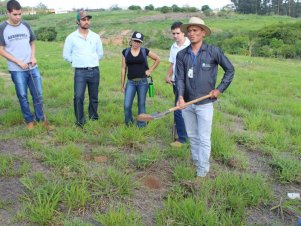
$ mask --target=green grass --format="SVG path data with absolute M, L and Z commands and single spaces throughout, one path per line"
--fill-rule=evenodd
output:
M 120 92 L 120 78 L 121 52 L 127 45 L 104 45 L 105 57 L 101 62 L 101 75 L 99 97 L 99 121 L 89 122 L 82 130 L 74 126 L 73 97 L 73 71 L 70 65 L 62 60 L 63 42 L 46 43 L 37 41 L 37 57 L 43 80 L 43 94 L 45 112 L 49 120 L 56 128 L 49 133 L 39 125 L 32 131 L 28 131 L 22 117 L 13 85 L 9 77 L 0 76 L 0 143 L 15 140 L 19 141 L 20 147 L 28 150 L 28 159 L 1 153 L 0 158 L 0 175 L 5 178 L 20 178 L 24 187 L 24 196 L 20 201 L 18 224 L 94 225 L 95 221 L 105 225 L 147 225 L 151 221 L 155 225 L 248 225 L 248 211 L 274 205 L 274 196 L 271 183 L 275 183 L 281 187 L 283 183 L 297 187 L 300 182 L 301 135 L 300 78 L 301 65 L 298 60 L 255 58 L 244 56 L 229 56 L 235 67 L 236 74 L 232 84 L 215 105 L 212 139 L 211 175 L 199 184 L 199 189 L 195 185 L 195 170 L 192 163 L 188 144 L 179 149 L 169 147 L 173 117 L 171 113 L 164 118 L 151 122 L 142 130 L 134 126 L 128 127 L 124 126 L 123 103 L 124 94 Z M 162 19 L 156 18 L 152 21 L 146 21 L 151 15 L 162 16 L 155 12 L 137 13 L 124 11 L 120 12 L 93 12 L 93 31 L 104 31 L 103 37 L 113 37 L 120 35 L 120 31 L 134 28 L 146 33 L 146 41 L 159 33 L 168 33 L 172 18 Z M 154 98 L 147 98 L 147 114 L 172 108 L 174 98 L 171 87 L 163 81 L 168 67 L 168 50 L 150 48 L 161 57 L 162 62 L 153 73 L 155 92 Z M 295 22 L 295 18 L 233 15 L 227 18 L 206 18 L 213 30 L 248 30 L 253 31 L 268 24 L 276 23 L 281 20 Z M 44 16 L 30 21 L 35 29 L 47 23 L 51 26 L 57 25 L 60 41 L 75 28 L 73 14 Z M 140 175 L 154 174 L 162 183 L 162 189 L 158 190 L 147 189 L 139 181 Z M 259 174 L 265 174 L 258 164 L 257 175 L 251 172 L 254 168 L 252 155 L 260 156 L 272 172 L 270 181 Z M 299 203 L 286 201 L 274 209 L 292 209 L 300 215 Z M 6 64 L 1 57 L 0 71 L 6 72 Z M 107 160 L 99 163 L 94 159 L 99 156 L 105 156 Z M 146 204 L 151 203 L 147 217 L 143 211 Z M 137 100 L 133 105 L 133 115 L 137 116 Z M 181 13 L 177 19 L 187 21 Z M 88 107 L 88 96 L 86 96 L 85 111 Z M 143 200 L 139 199 L 139 192 L 143 192 Z M 33 167 L 36 161 L 40 162 L 38 167 Z M 223 76 L 220 69 L 218 80 Z
M 265 202 L 270 198 L 270 190 L 267 182 L 260 176 L 243 175 L 239 177 L 229 173 L 224 173 L 212 180 L 204 179 L 201 183 L 199 191 L 196 191 L 186 197 L 179 196 L 176 198 L 170 197 L 166 200 L 163 211 L 158 212 L 158 225 L 216 225 L 217 223 L 221 225 L 241 225 L 245 224 L 246 214 L 246 208 Z
M 30 178 L 26 177 L 21 180 L 21 181 L 26 188 L 27 188 L 27 192 L 24 196 L 25 204 L 25 208 L 23 217 L 34 223 L 39 223 L 37 224 L 43 225 L 50 222 L 54 219 L 56 212 L 57 207 L 60 199 L 62 190 L 61 185 L 49 181 L 39 186 L 35 186 L 35 184 Z
M 27 161 L 23 159 L 17 158 L 19 157 L 15 157 L 8 155 L 0 154 L 0 176 L 7 177 L 17 176 L 21 176 L 27 174 L 30 170 L 31 164 Z
M 112 207 L 109 209 L 107 213 L 103 214 L 100 213 L 95 215 L 94 219 L 103 225 L 112 226 L 119 226 L 128 225 L 143 226 L 142 222 L 141 217 L 138 212 L 133 209 L 127 207 L 122 205 L 121 205 L 117 207 Z

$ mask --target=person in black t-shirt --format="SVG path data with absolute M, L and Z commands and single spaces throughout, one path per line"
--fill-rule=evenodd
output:
M 134 122 L 132 114 L 132 106 L 135 95 L 137 92 L 138 100 L 138 114 L 146 113 L 145 105 L 146 95 L 148 88 L 148 83 L 147 79 L 160 62 L 159 56 L 149 50 L 149 49 L 141 47 L 144 37 L 142 33 L 135 31 L 132 35 L 130 42 L 130 48 L 124 49 L 122 52 L 121 84 L 121 91 L 125 94 L 124 101 L 124 108 L 125 120 L 126 126 Z M 148 68 L 147 57 L 150 57 L 154 62 L 151 67 Z M 147 122 L 137 121 L 137 127 L 144 127 Z M 125 85 L 125 78 L 126 74 L 128 79 Z

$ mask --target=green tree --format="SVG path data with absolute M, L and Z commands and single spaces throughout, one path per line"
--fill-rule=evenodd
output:
M 164 6 L 160 8 L 160 12 L 165 13 L 171 12 L 171 8 L 167 6 Z
M 151 4 L 147 6 L 146 5 L 144 9 L 146 10 L 153 11 L 155 9 L 153 5 Z
M 127 8 L 130 10 L 141 10 L 141 7 L 137 5 L 132 5 Z

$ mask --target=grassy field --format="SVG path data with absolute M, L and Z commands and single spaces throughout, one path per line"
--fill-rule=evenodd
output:
M 51 124 L 55 125 L 55 130 L 48 132 L 40 125 L 32 131 L 27 130 L 22 117 L 13 85 L 6 71 L 5 61 L 1 58 L 0 71 L 0 136 L 0 225 L 255 225 L 296 225 L 297 218 L 301 215 L 301 201 L 287 199 L 287 192 L 301 192 L 301 138 L 301 94 L 297 91 L 301 89 L 300 62 L 296 60 L 289 60 L 254 58 L 243 56 L 229 56 L 236 68 L 236 75 L 232 84 L 215 105 L 215 110 L 212 140 L 212 168 L 209 176 L 200 182 L 196 182 L 188 145 L 180 149 L 174 149 L 168 146 L 171 141 L 172 114 L 166 118 L 149 123 L 147 128 L 125 127 L 123 120 L 123 95 L 120 91 L 121 50 L 127 46 L 104 45 L 106 59 L 101 61 L 101 78 L 99 96 L 99 108 L 100 120 L 89 122 L 82 130 L 74 126 L 73 99 L 73 72 L 70 65 L 62 60 L 63 42 L 49 43 L 37 42 L 37 56 L 40 70 L 43 77 L 43 94 L 46 114 Z M 164 79 L 168 65 L 168 50 L 151 49 L 161 57 L 162 61 L 153 75 L 155 86 L 155 98 L 147 98 L 147 112 L 163 111 L 173 106 L 172 88 L 164 83 Z M 119 29 L 133 29 L 135 14 L 129 12 L 105 13 L 96 20 L 95 31 L 106 29 L 107 34 L 117 34 Z M 207 23 L 215 27 L 225 29 L 237 29 L 238 20 L 251 30 L 273 20 L 295 20 L 287 17 L 251 17 L 235 16 L 231 18 L 209 18 Z M 39 21 L 32 21 L 33 25 L 46 23 L 47 19 L 65 31 L 58 35 L 63 37 L 74 29 L 72 14 L 42 17 Z M 157 21 L 152 12 L 146 14 L 155 21 L 134 24 L 138 30 L 157 28 L 167 30 L 172 20 Z M 129 20 L 129 28 L 119 22 Z M 133 110 L 137 115 L 136 101 Z

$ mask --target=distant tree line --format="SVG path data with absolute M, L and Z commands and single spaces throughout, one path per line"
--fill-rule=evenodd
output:
M 235 5 L 236 11 L 236 12 L 244 14 L 249 14 L 268 15 L 272 14 L 277 15 L 285 15 L 293 17 L 300 17 L 301 15 L 301 0 L 231 0 L 231 2 Z
M 169 7 L 170 6 L 164 6 L 156 8 L 151 4 L 144 7 L 144 10 L 153 11 L 159 11 L 163 13 L 176 12 L 197 12 L 201 10 L 197 9 L 199 8 L 193 7 L 188 6 L 180 7 L 175 4 Z M 142 10 L 142 8 L 138 5 L 132 5 L 127 8 L 130 10 Z

